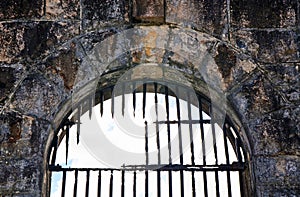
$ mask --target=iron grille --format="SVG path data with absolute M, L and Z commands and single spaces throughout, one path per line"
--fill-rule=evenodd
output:
M 217 116 L 213 116 L 211 103 L 203 96 L 199 94 L 192 95 L 193 90 L 181 85 L 164 82 L 136 80 L 122 83 L 117 86 L 99 88 L 95 95 L 87 96 L 63 122 L 54 137 L 49 155 L 49 171 L 53 179 L 53 174 L 57 173 L 61 176 L 60 196 L 135 196 L 140 196 L 138 191 L 142 186 L 144 196 L 238 196 L 244 196 L 243 173 L 246 167 L 242 144 L 239 136 L 227 116 L 221 127 Z M 123 117 L 128 115 L 125 109 L 125 100 L 129 95 L 132 99 L 131 106 L 134 118 L 137 114 L 137 101 L 141 98 L 142 113 L 144 128 L 140 131 L 144 137 L 144 163 L 137 163 L 128 165 L 124 164 L 119 167 L 93 167 L 89 168 L 84 166 L 79 167 L 65 166 L 57 161 L 56 157 L 59 148 L 63 143 L 65 147 L 65 162 L 68 162 L 70 136 L 72 127 L 77 125 L 76 136 L 77 145 L 80 141 L 81 125 L 81 117 L 86 111 L 91 118 L 93 106 L 99 105 L 99 113 L 101 117 L 109 111 L 111 117 L 115 118 L 116 113 L 121 113 Z M 156 141 L 156 163 L 149 160 L 149 123 L 155 125 L 154 137 Z M 145 105 L 149 105 L 150 95 L 152 99 L 156 118 L 150 122 L 144 115 L 148 113 Z M 167 140 L 167 159 L 162 161 L 161 141 L 164 136 Z M 211 137 L 212 141 L 211 153 L 212 157 L 208 162 L 206 140 Z M 159 120 L 159 99 L 164 100 L 164 118 Z M 178 135 L 178 144 L 175 146 L 171 143 L 174 132 Z M 79 194 L 79 181 L 82 181 L 84 175 L 85 184 L 80 183 L 84 189 L 84 194 Z M 189 136 L 188 146 L 183 148 L 183 136 Z M 172 153 L 176 148 L 179 153 L 176 162 L 172 157 Z M 119 96 L 121 109 L 117 110 L 115 100 Z M 110 109 L 106 109 L 105 102 L 110 102 Z M 166 127 L 164 134 L 160 130 L 161 125 Z M 198 110 L 196 118 L 192 115 L 196 108 Z M 208 133 L 205 129 L 208 124 L 211 129 Z M 182 114 L 182 108 L 186 109 L 185 115 Z M 72 187 L 72 193 L 66 190 Z M 196 128 L 200 136 L 196 136 Z M 173 108 L 169 107 L 172 100 Z M 96 187 L 91 188 L 91 183 Z M 71 184 L 67 181 L 72 179 Z M 220 133 L 218 138 L 216 132 Z M 170 115 L 171 111 L 176 112 Z M 187 152 L 188 157 L 184 157 Z M 196 152 L 197 147 L 200 151 Z

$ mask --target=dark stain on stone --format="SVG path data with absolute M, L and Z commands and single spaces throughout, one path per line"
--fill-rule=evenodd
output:
M 14 69 L 9 67 L 1 67 L 0 70 L 0 103 L 4 101 L 14 85 L 15 81 L 14 73 Z
M 26 27 L 24 34 L 25 47 L 21 54 L 22 55 L 29 56 L 32 58 L 38 57 L 41 53 L 47 49 L 47 41 L 49 44 L 49 32 L 51 28 L 52 24 L 53 23 L 44 22 L 40 22 L 42 23 L 35 24 L 29 25 L 31 26 Z
M 134 0 L 133 3 L 133 16 L 135 21 L 138 22 L 145 22 L 160 23 L 164 22 L 164 1 L 162 0 L 142 0 L 144 1 L 138 0 Z
M 10 118 L 9 124 L 10 134 L 8 140 L 10 143 L 14 143 L 18 141 L 21 137 L 21 133 L 22 127 L 21 129 L 22 123 L 22 119 L 20 118 L 15 117 L 11 119 Z
M 43 4 L 44 0 L 10 0 L 8 1 L 0 1 L 0 19 L 13 19 L 31 17 L 41 17 L 42 15 Z
M 63 79 L 64 83 L 64 85 L 68 90 L 72 89 L 73 85 L 74 85 L 77 74 L 78 69 L 79 65 L 78 59 L 76 57 L 76 47 L 74 43 L 72 43 L 70 49 L 71 50 L 63 51 L 62 51 L 60 55 L 56 60 L 55 58 L 52 62 L 54 70 L 53 71 L 54 73 L 58 73 Z
M 222 76 L 222 78 L 226 81 L 228 81 L 230 76 L 231 76 L 231 71 L 234 66 L 235 66 L 236 62 L 236 54 L 225 45 L 219 45 L 217 51 L 218 53 L 215 58 L 216 63 L 220 72 L 221 72 Z
M 243 25 L 243 18 L 249 22 L 249 24 L 244 24 L 248 27 L 264 28 L 277 27 L 281 27 L 283 23 L 282 24 L 282 20 L 288 18 L 288 14 L 294 9 L 297 14 L 297 0 L 262 0 L 264 1 L 258 0 L 232 0 L 230 4 L 231 4 L 232 16 L 233 23 L 236 24 Z

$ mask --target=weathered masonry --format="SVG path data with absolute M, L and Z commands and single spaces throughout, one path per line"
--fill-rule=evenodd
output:
M 299 80 L 300 52 L 300 2 L 296 0 L 276 0 L 272 1 L 244 0 L 101 0 L 92 1 L 81 0 L 54 0 L 18 1 L 14 0 L 0 2 L 0 196 L 50 196 L 52 173 L 60 172 L 67 177 L 64 184 L 68 184 L 68 173 L 83 173 L 91 180 L 95 169 L 100 177 L 107 172 L 107 190 L 114 194 L 116 186 L 122 189 L 127 180 L 126 176 L 128 171 L 136 172 L 138 168 L 143 171 L 144 180 L 151 178 L 150 171 L 155 167 L 155 177 L 160 177 L 165 172 L 167 179 L 176 181 L 175 173 L 179 172 L 178 181 L 184 183 L 188 179 L 195 180 L 199 177 L 203 179 L 212 172 L 215 191 L 211 192 L 204 180 L 201 188 L 196 180 L 191 182 L 192 186 L 179 185 L 180 191 L 191 190 L 191 195 L 226 196 L 234 195 L 234 187 L 229 180 L 232 171 L 238 172 L 240 196 L 298 196 L 300 192 L 299 152 L 300 148 L 300 84 Z M 122 108 L 123 102 L 114 102 L 127 93 L 132 99 L 136 93 L 142 95 L 142 103 L 150 99 L 145 95 L 163 95 L 166 115 L 162 121 L 153 121 L 157 128 L 161 123 L 169 134 L 174 126 L 185 128 L 189 140 L 195 124 L 203 131 L 200 125 L 210 124 L 220 128 L 224 141 L 221 149 L 211 146 L 217 162 L 209 164 L 198 158 L 193 149 L 203 145 L 201 136 L 197 141 L 189 141 L 190 163 L 184 165 L 184 159 L 174 164 L 171 159 L 162 167 L 159 162 L 153 166 L 151 162 L 151 146 L 148 140 L 151 125 L 149 120 L 143 124 L 142 134 L 145 140 L 144 153 L 146 164 L 136 163 L 118 168 L 67 169 L 52 165 L 57 163 L 52 159 L 59 140 L 69 138 L 68 127 L 74 124 L 80 127 L 80 119 L 84 112 L 89 113 L 89 109 L 97 104 L 111 100 L 110 109 L 92 111 L 101 114 L 112 113 L 115 119 L 123 113 L 111 106 L 120 103 Z M 174 114 L 167 113 L 172 99 L 187 103 L 186 111 L 188 115 L 184 118 L 183 112 L 175 119 L 169 118 Z M 226 195 L 220 192 L 222 172 L 226 178 Z M 190 115 L 193 108 L 203 112 L 211 118 Z M 231 147 L 237 158 L 233 163 L 226 158 L 230 156 L 227 149 Z M 220 150 L 224 151 L 224 164 L 216 154 Z M 211 106 L 217 106 L 221 113 L 214 114 Z M 78 139 L 82 139 L 84 130 L 78 129 Z M 121 84 L 120 92 L 116 94 L 111 91 Z M 157 178 L 157 191 L 164 189 Z M 179 146 L 167 145 L 166 150 L 174 149 Z M 196 100 L 191 98 L 187 92 L 194 92 Z M 85 188 L 92 187 L 92 182 L 86 181 Z M 168 184 L 169 195 L 175 189 Z M 132 101 L 129 110 L 136 109 Z M 120 184 L 115 183 L 118 172 Z M 177 87 L 184 87 L 182 93 Z M 72 189 L 78 186 L 73 182 Z M 213 135 L 216 129 L 211 129 Z M 142 184 L 147 188 L 148 184 Z

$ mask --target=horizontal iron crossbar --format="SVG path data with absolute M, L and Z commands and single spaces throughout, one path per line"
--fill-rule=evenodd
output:
M 54 166 L 53 165 L 49 166 L 49 170 L 52 171 L 76 171 L 74 170 L 83 171 L 100 171 L 98 170 L 105 171 L 158 171 L 156 170 L 163 171 L 215 171 L 243 171 L 245 168 L 245 163 L 241 163 L 235 162 L 229 165 L 224 164 L 216 165 L 182 165 L 178 164 L 166 165 L 131 165 L 123 166 L 120 168 L 64 168 L 58 165 Z

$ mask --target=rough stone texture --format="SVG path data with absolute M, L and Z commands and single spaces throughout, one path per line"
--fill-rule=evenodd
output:
M 56 105 L 64 98 L 64 93 L 45 78 L 37 73 L 35 73 L 27 76 L 22 82 L 16 91 L 12 99 L 12 102 L 10 108 L 21 112 L 26 115 L 30 115 L 36 117 L 48 119 L 51 117 L 53 110 L 57 110 L 51 106 Z M 27 102 L 22 102 L 25 100 Z
M 65 19 L 74 19 L 72 20 L 79 19 L 80 17 L 80 7 L 79 0 L 46 0 L 46 8 L 45 6 L 46 12 L 46 17 L 49 19 L 55 19 L 57 20 L 58 18 Z
M 19 61 L 30 61 L 43 55 L 49 54 L 50 50 L 53 50 L 53 47 L 62 44 L 65 40 L 69 39 L 79 33 L 79 25 L 77 24 L 70 23 L 67 21 L 60 22 L 44 21 L 39 22 L 20 22 L 4 23 L 0 23 L 0 40 L 3 46 L 0 50 L 0 62 L 13 63 Z
M 253 196 L 299 196 L 300 116 L 300 2 L 296 0 L 270 0 L 266 1 L 250 0 L 139 0 L 111 0 L 101 1 L 76 0 L 14 1 L 0 2 L 0 170 L 0 196 L 41 196 L 43 178 L 45 170 L 43 166 L 46 142 L 53 126 L 58 124 L 57 118 L 63 117 L 61 110 L 69 111 L 67 103 L 77 90 L 102 72 L 110 72 L 102 78 L 103 85 L 115 82 L 128 70 L 135 67 L 130 76 L 136 78 L 145 76 L 168 77 L 184 83 L 191 83 L 194 88 L 207 93 L 203 83 L 205 76 L 215 80 L 208 84 L 221 92 L 231 105 L 245 130 L 244 140 L 248 138 L 253 176 Z M 163 64 L 167 70 L 156 69 L 151 73 L 147 74 L 148 67 L 138 67 L 142 63 Z M 110 61 L 110 65 L 93 64 L 92 59 L 87 59 L 101 57 L 104 61 Z M 98 44 L 108 40 L 109 46 L 99 48 Z M 134 36 L 121 34 L 125 30 L 134 32 Z M 125 36 L 114 40 L 108 39 L 115 35 Z M 106 55 L 116 55 L 115 59 L 110 59 Z M 79 95 L 77 99 L 81 99 L 83 95 Z M 184 75 L 178 75 L 178 71 Z
M 128 21 L 128 9 L 129 3 L 128 5 L 128 0 L 94 0 L 96 1 L 83 0 L 82 3 L 82 28 L 85 29 L 97 29 L 102 26 L 108 26 L 111 24 L 121 24 L 127 21 Z
M 8 1 L 1 1 L 0 4 L 0 20 L 18 19 L 22 19 L 39 18 L 43 16 L 44 6 L 44 1 L 42 0 L 21 0 L 23 1 L 17 0 L 12 0 Z
M 41 181 L 42 175 L 43 151 L 41 151 L 45 145 L 43 142 L 47 139 L 47 135 L 46 131 L 49 124 L 48 122 L 34 118 L 35 117 L 26 116 L 16 112 L 6 112 L 5 116 L 1 115 L 0 118 L 1 137 L 0 156 L 1 159 L 0 164 L 2 170 L 0 172 L 0 191 L 2 196 L 10 196 L 15 194 L 33 196 L 39 196 L 41 191 Z
M 162 0 L 147 0 L 145 1 L 133 0 L 133 17 L 136 21 L 147 22 L 156 22 L 160 23 L 164 21 L 164 1 Z
M 232 36 L 231 42 L 239 48 L 243 49 L 247 53 L 251 54 L 252 57 L 260 61 L 265 63 L 286 62 L 299 62 L 299 35 L 296 31 L 290 30 L 282 30 L 278 29 L 272 30 L 259 29 L 251 30 L 246 30 L 242 29 L 240 30 L 235 30 L 231 32 Z M 269 41 L 272 40 L 272 42 Z
M 231 16 L 231 25 L 234 27 L 259 28 L 275 28 L 279 27 L 282 28 L 291 27 L 295 27 L 297 19 L 297 0 L 267 0 L 263 1 L 251 0 L 230 0 Z
M 227 16 L 228 12 L 227 7 L 226 0 L 206 0 L 202 1 L 192 0 L 191 1 L 185 0 L 166 0 L 166 22 L 171 23 L 179 24 L 183 24 L 184 26 L 193 27 L 209 33 L 216 36 L 220 38 L 227 38 L 228 34 L 228 23 Z

